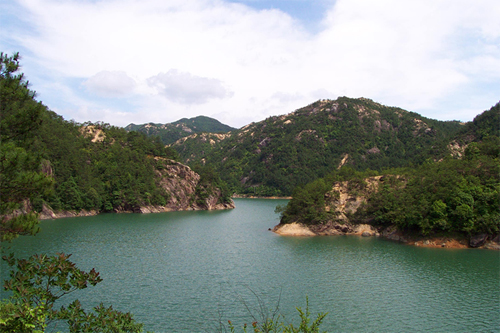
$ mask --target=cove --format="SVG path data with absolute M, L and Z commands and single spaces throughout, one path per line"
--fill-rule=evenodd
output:
M 272 309 L 278 304 L 287 321 L 297 322 L 296 306 L 305 307 L 305 299 L 309 298 L 311 313 L 329 312 L 321 328 L 330 332 L 497 332 L 500 328 L 500 253 L 496 251 L 471 249 L 452 250 L 413 247 L 382 239 L 347 236 L 297 238 L 281 237 L 267 230 L 279 222 L 273 208 L 285 200 L 235 199 L 236 209 L 226 211 L 195 211 L 152 214 L 105 214 L 96 216 L 43 221 L 41 225 L 42 230 L 36 237 L 20 237 L 1 249 L 5 253 L 13 252 L 22 257 L 35 253 L 72 253 L 71 260 L 84 270 L 95 268 L 105 280 L 97 286 L 73 295 L 87 307 L 103 302 L 119 310 L 132 312 L 137 321 L 144 323 L 146 330 L 158 332 L 216 332 L 219 321 L 225 322 L 229 319 L 238 325 L 252 322 L 244 303 L 257 314 L 260 301 Z M 3 261 L 0 267 L 3 281 L 9 273 Z

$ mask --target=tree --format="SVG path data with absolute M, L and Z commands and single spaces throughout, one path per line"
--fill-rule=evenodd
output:
M 111 307 L 105 307 L 102 303 L 90 312 L 85 311 L 78 300 L 75 300 L 66 307 L 55 308 L 55 302 L 61 298 L 77 290 L 86 289 L 89 285 L 94 286 L 102 280 L 97 272 L 93 269 L 88 272 L 81 271 L 69 259 L 70 255 L 60 254 L 55 256 L 35 255 L 27 259 L 15 259 L 12 255 L 2 257 L 13 269 L 10 274 L 10 279 L 6 281 L 4 286 L 6 290 L 12 291 L 12 297 L 0 304 L 0 332 L 44 332 L 48 325 L 64 322 L 71 332 L 107 332 L 111 333 L 120 332 L 142 332 L 142 324 L 136 323 L 130 313 L 123 313 L 115 310 Z
M 19 54 L 9 57 L 1 52 L 0 57 L 0 240 L 8 240 L 24 234 L 35 234 L 38 230 L 37 214 L 26 212 L 28 202 L 39 194 L 50 192 L 53 180 L 41 171 L 41 162 L 40 157 L 26 151 L 27 142 L 33 131 L 39 127 L 44 106 L 34 100 L 35 93 L 28 89 L 28 82 L 24 80 L 23 75 L 15 73 L 19 70 Z
M 60 254 L 56 256 L 35 255 L 27 259 L 15 259 L 13 255 L 3 257 L 12 268 L 9 280 L 5 284 L 5 289 L 12 292 L 10 299 L 0 301 L 0 332 L 42 333 L 51 322 L 62 321 L 66 323 L 70 332 L 142 332 L 142 325 L 135 322 L 130 314 L 117 311 L 110 307 L 106 308 L 101 304 L 89 313 L 82 309 L 79 301 L 75 300 L 67 307 L 55 308 L 54 303 L 60 298 L 76 290 L 84 289 L 89 285 L 95 285 L 101 281 L 98 273 L 93 270 L 86 272 L 79 270 L 69 259 L 70 255 Z M 9 57 L 1 52 L 0 57 L 0 242 L 8 241 L 20 235 L 33 235 L 39 232 L 37 214 L 30 211 L 30 202 L 42 194 L 47 194 L 52 190 L 53 178 L 43 171 L 41 156 L 27 149 L 34 134 L 40 126 L 46 108 L 34 99 L 35 93 L 28 89 L 28 82 L 24 80 L 23 74 L 15 74 L 19 69 L 19 54 Z M 76 184 L 72 178 L 61 188 L 65 195 L 73 196 L 77 192 Z M 82 201 L 80 197 L 78 204 Z

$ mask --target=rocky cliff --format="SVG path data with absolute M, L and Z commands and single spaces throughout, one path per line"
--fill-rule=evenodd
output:
M 171 195 L 165 206 L 142 206 L 139 211 L 143 213 L 165 211 L 192 210 L 211 210 L 230 209 L 234 208 L 234 202 L 230 199 L 225 202 L 220 189 L 211 184 L 202 184 L 200 181 L 200 175 L 195 172 L 189 167 L 181 163 L 171 160 L 163 159 L 156 157 L 157 160 L 162 161 L 161 166 L 156 172 L 160 186 Z
M 368 196 L 379 189 L 380 185 L 383 184 L 386 178 L 383 176 L 375 176 L 364 179 L 364 180 L 361 184 L 347 181 L 339 182 L 334 183 L 332 190 L 325 195 L 326 211 L 334 213 L 337 220 L 344 222 L 349 222 L 349 216 L 352 216 L 362 204 L 366 202 Z
M 235 208 L 234 203 L 232 199 L 224 198 L 221 189 L 211 184 L 204 183 L 200 182 L 200 175 L 195 172 L 189 167 L 176 161 L 158 157 L 154 157 L 157 163 L 157 168 L 155 171 L 157 183 L 165 190 L 168 198 L 165 205 L 140 205 L 131 209 L 115 209 L 115 213 L 153 213 L 174 211 L 197 210 L 218 210 L 231 209 Z M 45 205 L 39 215 L 39 219 L 51 219 L 69 217 L 98 215 L 99 211 L 94 210 L 90 211 L 54 211 Z

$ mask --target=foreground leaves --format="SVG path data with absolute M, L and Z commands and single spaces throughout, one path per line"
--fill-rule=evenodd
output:
M 3 257 L 12 268 L 9 280 L 5 281 L 4 288 L 12 292 L 12 296 L 0 304 L 0 332 L 27 332 L 31 333 L 44 332 L 48 325 L 62 324 L 68 327 L 69 332 L 90 332 L 129 333 L 142 332 L 142 324 L 136 323 L 130 313 L 123 313 L 110 307 L 105 307 L 102 303 L 90 312 L 85 311 L 78 300 L 74 300 L 69 306 L 57 308 L 54 303 L 65 295 L 97 284 L 103 280 L 94 269 L 87 272 L 78 269 L 74 263 L 69 260 L 70 255 L 60 253 L 54 256 L 42 255 L 34 255 L 27 259 L 17 259 L 12 255 Z

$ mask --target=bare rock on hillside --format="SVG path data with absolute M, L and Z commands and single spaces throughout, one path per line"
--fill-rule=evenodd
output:
M 378 190 L 379 186 L 384 180 L 384 176 L 373 176 L 365 179 L 362 183 L 356 184 L 350 183 L 349 181 L 337 182 L 334 184 L 332 190 L 326 194 L 326 203 L 327 201 L 326 211 L 334 212 L 337 216 L 337 220 L 349 221 L 348 216 L 355 213 L 362 204 L 365 203 L 368 195 Z
M 189 167 L 176 161 L 163 159 L 162 169 L 156 171 L 159 181 L 160 186 L 171 195 L 166 204 L 163 208 L 157 207 L 151 211 L 163 210 L 163 211 L 190 210 L 210 210 L 229 209 L 234 208 L 234 202 L 224 203 L 221 199 L 222 193 L 220 189 L 210 185 L 200 185 L 200 176 Z M 205 186 L 204 192 L 208 194 L 201 199 L 197 193 L 197 189 L 201 186 Z M 141 211 L 146 212 L 152 208 L 145 208 Z

